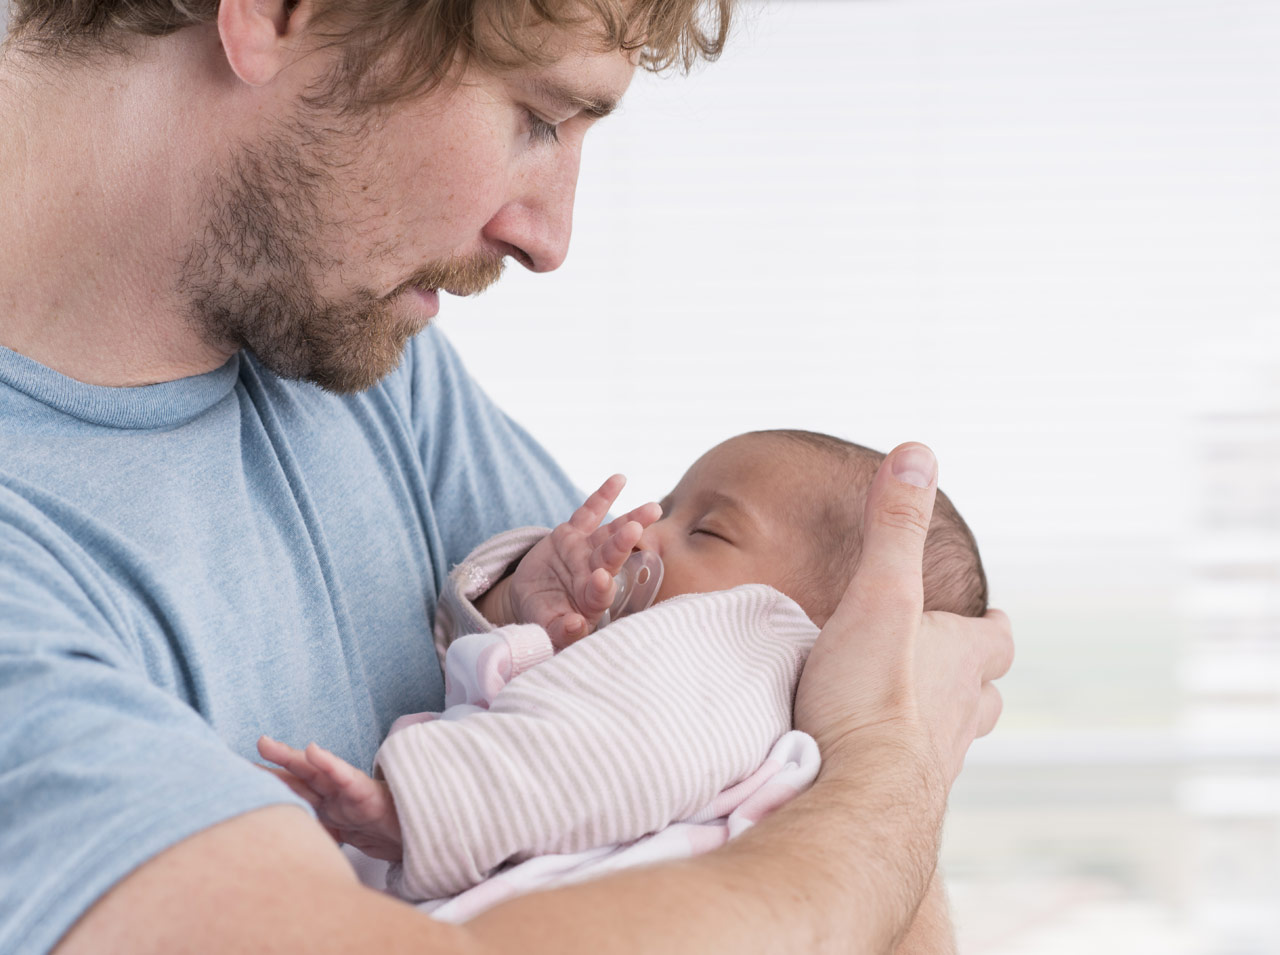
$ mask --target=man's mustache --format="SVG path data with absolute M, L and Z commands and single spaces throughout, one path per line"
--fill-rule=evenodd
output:
M 456 257 L 427 265 L 406 282 L 402 288 L 443 290 L 455 295 L 464 296 L 475 295 L 497 282 L 505 267 L 504 257 L 493 253 L 478 253 L 470 256 Z

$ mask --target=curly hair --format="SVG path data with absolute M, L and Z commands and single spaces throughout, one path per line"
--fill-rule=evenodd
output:
M 656 72 L 676 67 L 687 71 L 698 59 L 715 60 L 721 53 L 728 33 L 734 0 L 318 0 L 308 27 L 322 44 L 341 50 L 340 62 L 326 83 L 327 93 L 348 103 L 376 105 L 424 93 L 448 78 L 460 61 L 497 69 L 546 64 L 551 60 L 532 27 L 543 25 L 582 30 L 599 38 L 601 49 L 635 53 L 642 68 Z M 155 37 L 216 20 L 219 0 L 11 0 L 8 42 L 41 56 L 72 60 L 126 50 L 131 37 Z

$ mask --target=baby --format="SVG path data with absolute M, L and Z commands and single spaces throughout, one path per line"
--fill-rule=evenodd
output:
M 489 540 L 454 570 L 437 614 L 436 636 L 446 669 L 446 712 L 399 719 L 378 753 L 374 779 L 313 744 L 302 752 L 264 737 L 259 752 L 294 775 L 289 784 L 309 799 L 334 837 L 394 863 L 388 884 L 409 899 L 452 899 L 436 916 L 463 919 L 517 892 L 589 877 L 620 867 L 713 849 L 807 786 L 817 774 L 819 759 L 811 738 L 790 730 L 792 694 L 806 654 L 840 599 L 858 563 L 865 496 L 883 455 L 834 437 L 801 431 L 768 431 L 735 436 L 699 458 L 660 505 L 648 504 L 599 527 L 623 483 L 616 475 L 556 530 L 522 529 Z M 973 536 L 946 496 L 939 492 L 923 555 L 925 608 L 978 616 L 987 610 L 987 584 Z M 664 574 L 653 608 L 624 617 L 585 640 L 614 598 L 613 577 L 635 548 L 660 555 Z

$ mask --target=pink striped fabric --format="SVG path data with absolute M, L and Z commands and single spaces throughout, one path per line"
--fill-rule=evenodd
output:
M 716 849 L 810 786 L 821 767 L 816 742 L 804 732 L 790 731 L 777 742 L 763 765 L 745 781 L 722 793 L 693 818 L 680 821 L 631 842 L 570 853 L 537 856 L 501 870 L 482 883 L 454 897 L 419 904 L 419 909 L 442 921 L 463 922 L 498 903 L 527 892 L 576 883 L 632 867 L 691 856 Z
M 411 723 L 387 738 L 375 764 L 391 786 L 405 837 L 404 861 L 389 876 L 389 886 L 408 899 L 440 899 L 482 883 L 497 867 L 548 854 L 575 853 L 632 841 L 683 819 L 699 820 L 729 804 L 715 798 L 760 771 L 778 740 L 790 730 L 794 683 L 818 631 L 795 602 L 767 586 L 751 585 L 729 591 L 677 598 L 617 622 L 547 660 L 550 645 L 541 629 L 527 625 L 500 629 L 449 651 L 449 704 L 443 719 Z M 485 544 L 453 573 L 444 627 L 488 629 L 469 602 L 532 543 L 530 528 Z M 444 648 L 451 642 L 437 619 L 437 645 Z M 773 802 L 756 799 L 764 812 Z

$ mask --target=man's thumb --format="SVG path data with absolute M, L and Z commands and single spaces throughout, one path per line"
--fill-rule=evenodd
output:
M 881 465 L 868 492 L 864 515 L 863 541 L 858 567 L 848 593 L 862 609 L 891 606 L 902 612 L 918 615 L 923 607 L 922 567 L 924 545 L 930 523 L 937 486 L 937 462 L 931 450 L 921 443 L 906 443 L 895 448 Z

